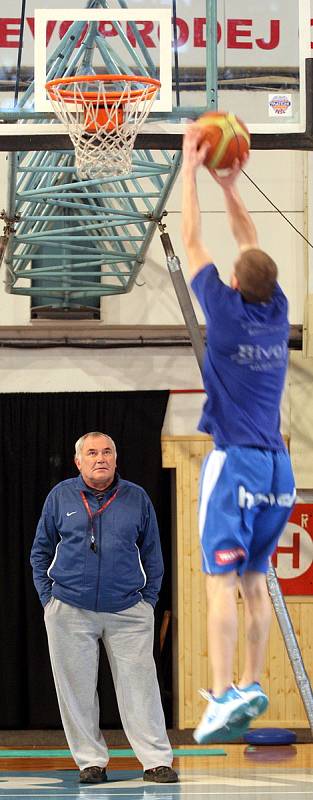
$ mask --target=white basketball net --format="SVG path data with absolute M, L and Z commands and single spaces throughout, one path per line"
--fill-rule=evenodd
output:
M 112 88 L 112 82 L 100 79 L 95 82 L 88 83 L 88 79 L 77 75 L 77 81 L 68 84 L 62 83 L 47 87 L 51 102 L 57 116 L 65 125 L 75 149 L 76 165 L 79 177 L 83 179 L 94 178 L 104 178 L 131 173 L 133 147 L 139 129 L 149 113 L 159 87 L 149 84 L 137 84 L 135 76 L 132 81 L 123 81 L 120 75 Z M 107 93 L 117 86 L 120 94 L 116 99 L 107 99 Z M 99 96 L 91 101 L 84 93 L 91 90 L 97 92 Z M 65 98 L 61 92 L 68 89 L 74 94 L 71 100 Z M 134 89 L 139 91 L 138 96 L 134 97 L 130 94 Z

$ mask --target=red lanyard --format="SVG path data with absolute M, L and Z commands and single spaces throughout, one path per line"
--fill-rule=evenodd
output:
M 91 521 L 91 534 L 90 545 L 91 549 L 95 552 L 97 551 L 97 547 L 95 541 L 93 522 L 94 518 L 102 513 L 115 499 L 118 493 L 118 488 L 114 493 L 96 512 L 92 512 L 89 505 L 88 501 L 83 491 L 80 491 L 80 494 L 89 517 Z

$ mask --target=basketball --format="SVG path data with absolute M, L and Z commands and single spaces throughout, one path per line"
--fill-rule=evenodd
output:
M 242 121 L 232 113 L 228 112 L 219 112 L 215 111 L 205 113 L 198 118 L 194 125 L 200 128 L 203 133 L 203 138 L 201 142 L 205 140 L 210 142 L 211 146 L 204 164 L 208 169 L 229 169 L 237 158 L 241 164 L 244 155 L 248 155 L 250 146 L 250 137 L 248 129 Z

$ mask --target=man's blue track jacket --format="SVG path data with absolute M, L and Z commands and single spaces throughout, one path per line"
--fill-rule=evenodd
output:
M 133 606 L 142 599 L 155 606 L 163 577 L 163 562 L 158 527 L 155 512 L 150 499 L 142 487 L 118 477 L 105 494 L 101 505 L 111 498 L 117 490 L 116 498 L 91 521 L 80 493 L 83 491 L 93 515 L 99 508 L 99 503 L 92 491 L 85 483 L 81 476 L 62 481 L 52 489 L 46 499 L 38 525 L 31 553 L 31 564 L 33 569 L 34 583 L 44 607 L 53 596 L 64 602 L 87 610 L 117 612 Z M 91 549 L 92 526 L 94 535 L 96 550 Z

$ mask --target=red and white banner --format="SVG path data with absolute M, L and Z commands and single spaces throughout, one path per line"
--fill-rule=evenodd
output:
M 275 66 L 296 67 L 299 63 L 298 11 L 299 3 L 295 0 L 261 0 L 218 0 L 217 9 L 218 23 L 217 27 L 218 61 L 220 66 Z M 198 67 L 204 65 L 204 52 L 206 41 L 205 1 L 177 0 L 177 31 L 180 62 L 182 66 Z M 0 65 L 13 64 L 16 56 L 13 51 L 18 48 L 20 31 L 20 0 L 11 0 L 6 15 L 2 4 L 3 11 L 0 20 Z M 143 41 L 153 59 L 158 59 L 158 23 L 147 21 L 140 23 L 140 7 L 147 9 L 157 7 L 155 0 L 128 0 L 129 9 L 138 9 L 138 24 L 141 28 Z M 71 0 L 65 3 L 60 0 L 51 0 L 51 6 L 62 8 L 66 5 L 63 23 L 55 22 L 51 11 L 51 21 L 47 27 L 47 47 L 54 49 L 62 38 L 71 20 L 70 9 L 80 7 L 85 8 L 85 3 L 77 0 Z M 42 0 L 28 0 L 25 26 L 23 52 L 23 64 L 33 65 L 34 32 L 34 8 L 47 8 L 47 3 Z M 100 35 L 110 37 L 109 42 L 112 46 L 118 41 L 116 32 L 109 22 L 101 25 Z M 129 25 L 124 24 L 125 31 L 133 46 L 138 48 Z M 170 0 L 163 0 L 159 8 L 171 7 Z M 313 22 L 308 15 L 307 25 L 313 27 Z
M 295 505 L 287 525 L 280 539 L 272 561 L 276 571 L 282 591 L 284 595 L 313 595 L 313 504 L 299 504 Z

